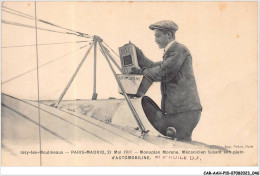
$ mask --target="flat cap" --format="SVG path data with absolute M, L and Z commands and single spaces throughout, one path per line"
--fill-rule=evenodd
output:
M 178 30 L 178 25 L 172 21 L 170 20 L 162 20 L 164 21 L 160 21 L 150 25 L 149 28 L 149 29 L 153 30 L 155 29 L 168 30 L 173 31 L 171 30 L 176 31 Z

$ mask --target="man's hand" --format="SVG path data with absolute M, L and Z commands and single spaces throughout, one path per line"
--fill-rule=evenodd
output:
M 134 44 L 133 44 L 135 48 L 138 62 L 138 64 L 141 68 L 145 67 L 145 57 L 141 49 L 140 49 Z
M 134 44 L 133 44 L 136 50 L 137 57 L 142 57 L 143 53 L 141 49 L 140 49 Z
M 142 74 L 142 72 L 143 70 L 137 67 L 133 67 L 130 73 L 128 74 Z

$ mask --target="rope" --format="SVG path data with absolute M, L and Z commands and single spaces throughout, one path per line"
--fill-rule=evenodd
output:
M 53 45 L 62 44 L 77 43 L 89 42 L 91 41 L 78 41 L 74 42 L 66 42 L 54 43 L 50 43 L 38 44 L 38 46 L 47 45 Z M 4 46 L 0 48 L 11 48 L 22 47 L 35 46 L 37 45 L 17 45 L 13 46 Z
M 37 93 L 38 105 L 38 111 L 39 127 L 39 137 L 40 153 L 40 166 L 42 166 L 42 163 L 41 150 L 42 152 L 41 147 L 41 125 L 40 110 L 40 101 L 39 103 L 40 97 L 39 81 L 39 73 L 38 64 L 39 66 L 38 59 L 39 61 L 38 56 L 38 44 L 37 29 L 37 24 L 36 15 L 37 17 L 36 8 L 36 0 L 35 2 L 35 26 L 36 42 L 36 55 L 37 71 L 37 89 L 38 95 Z
M 75 52 L 76 51 L 80 50 L 86 47 L 87 46 L 89 45 L 85 45 L 81 47 L 74 51 L 74 50 L 71 52 L 64 54 L 66 55 L 59 56 L 59 57 L 52 60 L 37 67 L 40 68 L 56 61 L 61 59 L 62 58 L 71 54 Z M 3 85 L 22 76 L 23 76 L 37 69 L 38 68 L 34 68 L 30 70 L 25 72 L 10 79 L 6 81 L 2 82 L 2 86 Z
M 75 33 L 69 33 L 67 34 L 72 34 L 78 36 L 88 38 L 92 38 L 92 36 L 91 36 L 88 34 L 87 34 L 73 30 L 63 27 L 47 21 L 45 20 L 39 19 L 35 17 L 36 20 L 43 23 L 59 28 L 69 31 L 73 32 Z M 33 20 L 34 20 L 34 17 L 32 16 L 21 12 L 7 7 L 6 6 L 2 6 L 2 8 L 10 10 L 9 11 L 5 11 L 5 12 L 10 13 L 14 15 L 16 15 L 26 18 Z M 10 12 L 10 11 L 12 11 L 14 12 Z

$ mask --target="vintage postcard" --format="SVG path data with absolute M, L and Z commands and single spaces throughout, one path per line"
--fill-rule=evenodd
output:
M 2 166 L 258 166 L 258 2 L 234 2 L 144 2 L 117 2 L 78 2 L 62 1 L 56 2 L 30 1 L 11 2 L 3 1 L 1 8 L 2 15 L 1 46 L 1 160 Z

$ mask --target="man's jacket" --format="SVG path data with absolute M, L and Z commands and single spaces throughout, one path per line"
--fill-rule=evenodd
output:
M 169 114 L 177 114 L 189 111 L 197 110 L 202 109 L 198 93 L 193 71 L 192 64 L 192 58 L 190 53 L 188 49 L 183 45 L 175 41 L 171 46 L 166 52 L 163 57 L 163 61 L 159 62 L 153 62 L 144 56 L 141 50 L 136 48 L 139 66 L 143 69 L 143 74 L 151 79 L 155 82 L 161 81 L 161 95 L 162 93 L 161 107 L 163 112 Z

